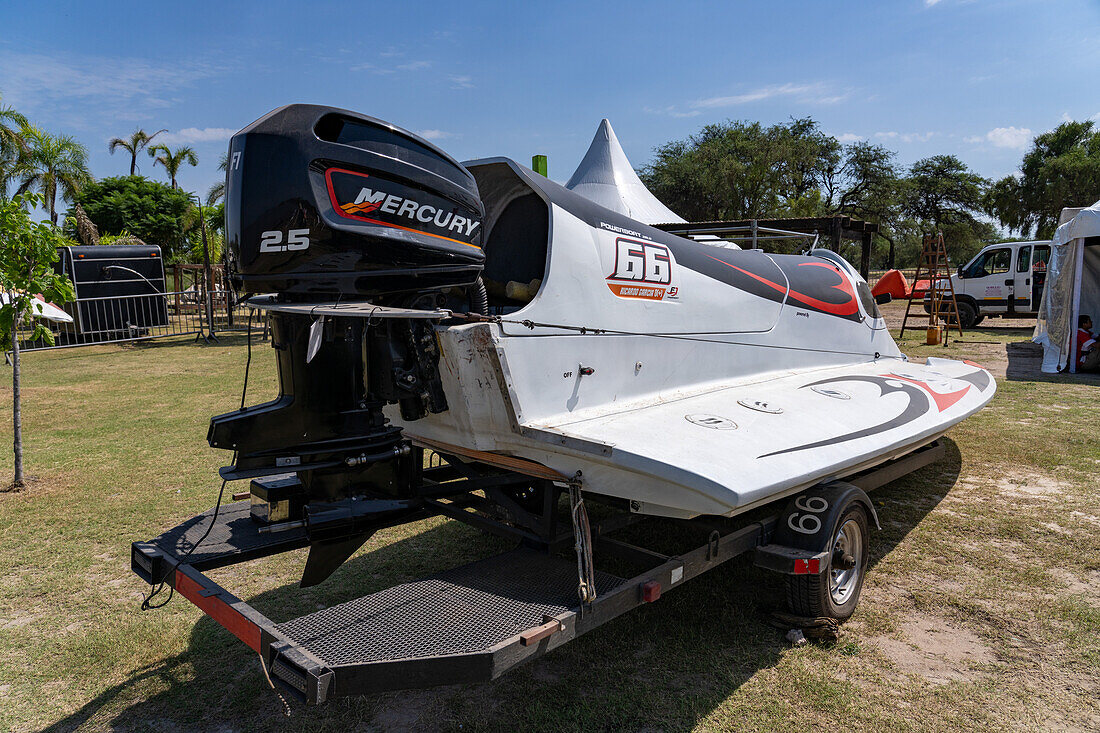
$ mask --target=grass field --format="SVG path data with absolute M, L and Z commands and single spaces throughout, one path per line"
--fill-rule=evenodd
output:
M 938 355 L 973 358 L 997 373 L 999 392 L 992 405 L 951 432 L 946 459 L 873 493 L 884 528 L 872 536 L 872 563 L 859 609 L 837 643 L 793 648 L 767 622 L 767 613 L 782 606 L 782 581 L 737 560 L 493 683 L 338 700 L 320 709 L 296 708 L 290 720 L 265 682 L 256 655 L 180 597 L 159 611 L 138 611 L 145 588 L 129 571 L 129 546 L 212 505 L 217 492 L 216 468 L 229 459 L 204 443 L 209 416 L 239 405 L 245 347 L 238 336 L 211 346 L 179 341 L 28 354 L 25 360 L 25 426 L 28 472 L 37 477 L 23 492 L 0 494 L 0 730 L 324 730 L 429 728 L 475 730 L 794 730 L 851 728 L 871 730 L 1100 729 L 1100 399 L 1100 381 L 1040 376 L 1027 325 L 993 321 L 944 347 L 925 347 L 923 330 L 907 335 L 902 348 L 915 359 Z M 433 519 L 379 533 L 328 582 L 303 592 L 295 587 L 305 555 L 297 553 L 218 572 L 213 577 L 277 621 L 498 551 L 503 544 L 455 522 Z M 273 356 L 265 343 L 253 358 L 249 403 L 274 392 Z M 3 454 L 0 472 L 11 474 L 11 455 Z M 9 388 L 0 390 L 0 404 L 11 404 Z

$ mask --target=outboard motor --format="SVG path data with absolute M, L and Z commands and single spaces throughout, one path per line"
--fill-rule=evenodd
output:
M 304 524 L 313 542 L 302 585 L 323 580 L 378 528 L 409 520 L 422 507 L 414 492 L 420 486 L 421 456 L 383 416 L 383 406 L 397 402 L 406 421 L 448 409 L 439 376 L 434 324 L 442 317 L 386 318 L 386 308 L 470 310 L 485 256 L 481 250 L 483 208 L 473 176 L 449 155 L 419 137 L 380 120 L 329 107 L 291 104 L 270 113 L 232 137 L 228 151 L 225 211 L 230 280 L 236 289 L 250 294 L 271 293 L 265 301 L 278 362 L 279 396 L 273 401 L 213 417 L 208 436 L 210 446 L 234 451 L 235 463 L 222 469 L 223 479 L 252 479 L 253 519 L 268 524 Z M 357 315 L 316 316 L 316 309 L 340 303 L 377 306 L 381 317 L 362 307 Z
M 483 209 L 473 176 L 449 155 L 421 138 L 380 120 L 332 108 L 310 105 L 292 105 L 275 110 L 232 137 L 227 160 L 226 229 L 232 281 L 246 293 L 275 292 L 292 299 L 370 298 L 474 283 L 484 262 L 481 244 Z

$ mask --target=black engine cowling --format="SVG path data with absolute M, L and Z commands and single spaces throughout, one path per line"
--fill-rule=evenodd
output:
M 475 281 L 483 266 L 482 231 L 483 208 L 473 176 L 449 155 L 415 135 L 380 120 L 336 108 L 299 104 L 279 108 L 240 131 L 232 138 L 228 152 L 226 188 L 226 228 L 230 275 L 236 287 L 246 292 L 277 292 L 289 299 L 329 300 L 338 296 L 366 297 L 467 285 Z

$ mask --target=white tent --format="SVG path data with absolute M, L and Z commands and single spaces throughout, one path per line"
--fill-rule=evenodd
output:
M 1100 323 L 1100 200 L 1091 206 L 1078 210 L 1063 210 L 1062 223 L 1055 232 L 1045 286 L 1039 309 L 1038 320 L 1033 341 L 1042 345 L 1044 350 L 1042 372 L 1053 373 L 1059 371 L 1069 365 L 1071 371 L 1076 371 L 1071 356 L 1074 345 L 1078 315 L 1083 313 L 1090 315 L 1095 323 Z
M 686 222 L 655 197 L 642 183 L 624 152 L 608 120 L 603 119 L 582 161 L 567 183 L 566 187 L 602 206 L 648 224 Z

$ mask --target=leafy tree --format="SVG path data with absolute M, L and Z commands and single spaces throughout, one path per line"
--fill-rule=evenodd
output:
M 43 204 L 49 212 L 51 223 L 56 226 L 58 217 L 56 206 L 58 194 L 66 201 L 71 201 L 92 178 L 87 165 L 87 150 L 73 138 L 68 136 L 54 136 L 38 128 L 31 126 L 26 128 L 25 135 L 27 150 L 17 165 L 15 172 L 20 179 L 17 195 L 36 189 L 42 194 Z
M 107 178 L 88 184 L 76 199 L 102 235 L 118 235 L 126 232 L 149 243 L 161 246 L 169 262 L 181 261 L 188 247 L 187 234 L 194 223 L 193 204 L 187 192 L 138 176 L 123 176 Z M 75 229 L 67 223 L 66 232 L 75 234 Z
M 820 207 L 821 189 L 827 171 L 838 164 L 840 145 L 835 139 L 820 132 L 815 121 L 807 118 L 766 127 L 756 122 L 734 121 L 709 125 L 686 140 L 672 142 L 657 148 L 654 161 L 640 171 L 642 179 L 658 198 L 690 220 L 765 218 L 781 215 L 811 214 Z
M 894 264 L 895 241 L 902 216 L 902 194 L 906 187 L 902 172 L 894 161 L 895 153 L 882 146 L 866 142 L 857 142 L 845 146 L 835 165 L 826 167 L 822 183 L 821 215 L 842 215 L 879 224 L 877 235 L 883 242 L 873 241 L 872 257 L 891 268 Z M 881 247 L 882 242 L 888 243 L 888 248 Z
M 14 489 L 24 484 L 21 414 L 21 364 L 18 334 L 25 321 L 33 316 L 33 294 L 41 294 L 45 300 L 61 303 L 71 300 L 76 296 L 72 284 L 67 277 L 54 271 L 53 264 L 58 258 L 57 248 L 66 242 L 53 226 L 32 222 L 28 210 L 41 204 L 41 199 L 32 193 L 0 201 L 0 284 L 6 296 L 0 310 L 0 339 L 4 348 L 10 348 L 12 352 L 13 374 Z M 53 334 L 36 319 L 31 338 L 53 344 Z
M 1029 236 L 1032 231 L 1037 238 L 1048 238 L 1053 235 L 1062 207 L 1089 206 L 1100 197 L 1100 131 L 1095 130 L 1093 121 L 1063 123 L 1053 130 L 1035 137 L 1031 148 L 1023 157 L 1020 177 L 1008 176 L 996 182 L 989 191 L 986 202 L 987 209 L 1004 226 Z
M 154 158 L 154 166 L 159 163 L 169 175 L 172 189 L 178 189 L 176 177 L 180 169 L 185 162 L 193 166 L 197 166 L 198 160 L 193 149 L 187 145 L 179 148 L 173 153 L 166 145 L 158 145 L 149 148 L 149 155 Z
M 906 213 L 937 228 L 952 224 L 971 224 L 982 211 L 984 191 L 989 181 L 971 172 L 963 162 L 951 155 L 938 155 L 916 161 L 910 169 L 903 204 Z
M 827 169 L 823 181 L 823 208 L 826 214 L 842 215 L 883 224 L 895 220 L 899 212 L 901 193 L 904 187 L 900 170 L 894 162 L 895 153 L 882 146 L 866 142 L 857 142 L 844 147 L 837 166 Z
M 904 260 L 915 262 L 922 234 L 942 230 L 950 252 L 955 261 L 966 261 L 982 247 L 996 239 L 997 232 L 989 222 L 980 218 L 983 214 L 985 193 L 990 181 L 970 171 L 964 163 L 953 155 L 939 155 L 919 160 L 911 166 L 902 191 L 902 211 L 910 220 L 901 224 L 908 240 Z
M 125 149 L 131 156 L 130 175 L 135 175 L 137 169 L 136 162 L 138 154 L 159 134 L 168 131 L 164 129 L 159 130 L 150 135 L 141 129 L 137 129 L 126 139 L 114 137 L 109 143 L 109 151 L 112 155 L 119 148 Z
M 213 206 L 224 200 L 225 192 L 225 181 L 223 176 L 223 180 L 212 185 L 207 194 L 207 200 L 206 202 L 208 206 Z M 228 152 L 223 152 L 219 159 L 218 170 L 222 171 L 223 173 L 227 171 L 228 159 Z

